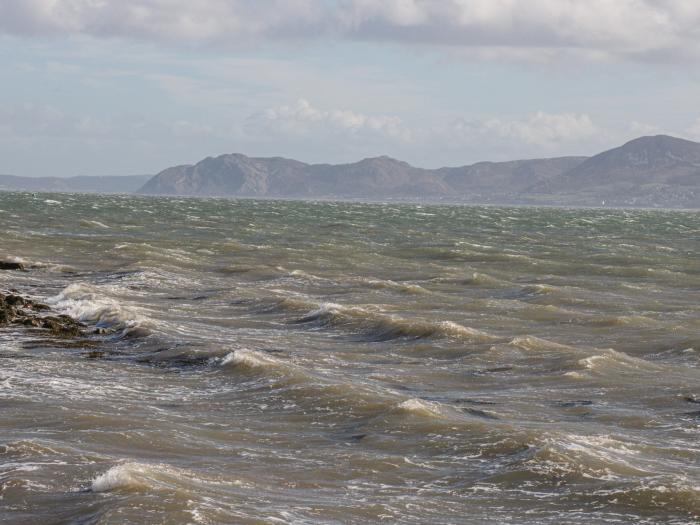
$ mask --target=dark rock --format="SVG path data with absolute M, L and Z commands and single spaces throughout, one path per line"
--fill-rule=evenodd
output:
M 25 268 L 21 263 L 8 261 L 0 261 L 0 270 L 25 270 Z
M 40 313 L 51 309 L 46 305 L 39 303 L 15 293 L 6 294 L 0 293 L 0 326 L 12 324 L 33 328 L 48 330 L 52 335 L 62 337 L 72 337 L 84 335 L 85 325 L 67 315 L 44 315 Z
M 61 315 L 62 316 L 55 316 L 41 318 L 41 327 L 50 330 L 54 335 L 67 336 L 78 336 L 83 334 L 83 325 L 69 317 Z
M 11 294 L 5 296 L 5 302 L 9 305 L 15 306 L 16 305 L 20 304 L 24 305 L 24 299 L 16 295 Z

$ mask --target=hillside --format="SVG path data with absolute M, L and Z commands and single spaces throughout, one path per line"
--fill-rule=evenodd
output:
M 314 198 L 377 200 L 427 200 L 445 202 L 589 206 L 629 206 L 687 208 L 700 208 L 700 143 L 663 135 L 639 138 L 591 157 L 567 157 L 496 162 L 482 162 L 466 166 L 423 169 L 386 156 L 370 158 L 347 164 L 311 164 L 280 157 L 251 157 L 241 154 L 229 154 L 207 158 L 195 164 L 171 167 L 154 176 L 70 177 L 18 177 L 0 174 L 0 190 L 23 191 L 125 193 L 134 192 L 157 195 L 258 197 L 263 198 Z
M 651 137 L 642 137 L 589 158 L 577 166 L 558 177 L 534 185 L 524 191 L 525 195 L 541 199 L 572 204 L 599 204 L 604 201 L 608 205 L 684 207 L 700 207 L 700 143 L 667 136 L 660 135 Z
M 515 193 L 535 183 L 555 177 L 584 161 L 585 157 L 578 157 L 477 164 L 472 166 L 431 170 L 414 167 L 404 162 L 387 157 L 368 158 L 355 163 L 335 165 L 327 164 L 308 164 L 284 158 L 252 158 L 237 153 L 204 160 L 194 165 L 185 165 L 166 169 L 151 179 L 138 191 L 144 194 L 318 198 L 411 199 L 424 198 L 450 200 L 496 199 L 500 196 L 514 197 Z

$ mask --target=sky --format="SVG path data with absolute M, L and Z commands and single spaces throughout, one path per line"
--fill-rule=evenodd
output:
M 29 176 L 153 174 L 173 165 L 194 163 L 208 156 L 237 152 L 253 156 L 283 156 L 309 162 L 343 163 L 386 154 L 422 167 L 459 166 L 479 161 L 594 154 L 642 135 L 663 133 L 700 141 L 700 0 L 0 0 L 0 173 Z

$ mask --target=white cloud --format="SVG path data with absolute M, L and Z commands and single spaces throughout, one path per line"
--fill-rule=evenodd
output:
M 653 124 L 646 123 L 637 121 L 632 121 L 629 126 L 629 130 L 633 136 L 646 135 L 653 135 L 662 133 L 662 129 Z
M 345 109 L 322 110 L 313 106 L 306 100 L 300 99 L 293 104 L 270 108 L 250 116 L 246 123 L 246 128 L 251 134 L 279 133 L 295 135 L 336 135 L 340 134 L 348 137 L 365 138 L 369 136 L 377 136 L 402 141 L 410 141 L 411 133 L 399 117 L 384 115 L 368 115 Z
M 507 57 L 520 60 L 545 59 L 561 55 L 592 59 L 630 58 L 644 60 L 663 60 L 700 57 L 700 3 L 696 0 L 305 0 L 108 0 L 1 0 L 0 5 L 0 33 L 27 35 L 38 34 L 85 34 L 97 37 L 118 37 L 172 42 L 187 45 L 239 45 L 257 39 L 300 39 L 324 38 L 392 41 L 412 45 L 442 45 L 466 50 L 482 57 Z
M 457 119 L 447 131 L 455 140 L 470 141 L 478 140 L 491 142 L 500 140 L 505 141 L 513 141 L 541 147 L 554 147 L 562 143 L 587 140 L 601 132 L 587 114 L 572 114 L 568 113 L 556 114 L 538 112 L 523 119 L 501 119 L 471 120 Z
M 437 154 L 441 162 L 462 164 L 479 160 L 494 160 L 582 153 L 617 144 L 616 132 L 597 125 L 588 114 L 538 112 L 515 118 L 499 118 L 438 120 L 431 122 L 414 121 L 407 122 L 395 116 L 364 114 L 354 110 L 322 109 L 302 98 L 292 104 L 273 107 L 251 115 L 243 127 L 243 140 L 262 140 L 270 144 L 295 145 L 290 149 L 292 155 L 310 145 L 325 153 L 352 160 L 354 155 L 387 154 L 422 165 L 434 163 Z
M 684 135 L 693 140 L 700 141 L 700 118 L 698 118 L 686 131 Z
M 154 137 L 181 138 L 212 137 L 222 137 L 229 138 L 235 135 L 234 128 L 218 129 L 213 126 L 184 119 L 179 119 L 172 121 L 165 119 L 112 117 L 107 119 L 92 115 L 68 113 L 50 105 L 23 103 L 0 106 L 0 138 L 31 140 L 50 139 L 88 141 L 117 141 L 122 140 L 134 142 L 150 140 Z

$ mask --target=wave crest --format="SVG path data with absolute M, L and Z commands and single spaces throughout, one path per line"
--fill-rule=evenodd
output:
M 48 299 L 47 303 L 63 313 L 83 322 L 95 324 L 99 328 L 107 329 L 111 331 L 120 331 L 122 336 L 144 336 L 149 334 L 149 320 L 136 312 L 133 308 L 126 307 L 96 287 L 83 283 L 76 283 L 68 286 L 57 295 Z
M 427 320 L 403 318 L 356 306 L 349 307 L 334 303 L 324 303 L 293 322 L 297 324 L 315 323 L 324 326 L 329 326 L 364 332 L 371 341 L 385 341 L 402 338 L 416 339 L 431 338 L 445 338 L 462 340 L 472 342 L 495 342 L 496 337 L 476 329 L 464 326 L 452 321 L 444 320 Z

